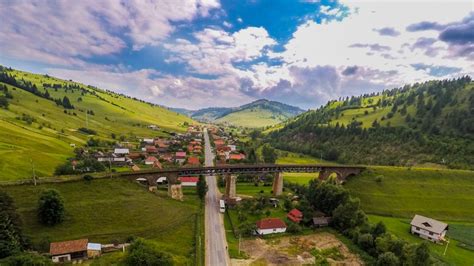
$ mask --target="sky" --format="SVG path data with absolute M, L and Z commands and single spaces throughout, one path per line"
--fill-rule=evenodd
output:
M 191 109 L 219 106 L 237 106 L 262 98 L 279 101 L 306 109 L 312 109 L 340 97 L 370 93 L 427 80 L 452 78 L 467 75 L 474 76 L 474 1 L 407 1 L 259 0 L 100 0 L 69 1 L 65 0 L 2 0 L 0 4 L 0 64 L 32 72 L 52 75 L 119 92 L 161 105 Z

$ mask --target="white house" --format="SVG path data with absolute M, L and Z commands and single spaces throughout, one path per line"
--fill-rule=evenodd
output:
M 154 139 L 152 138 L 145 138 L 144 137 L 143 142 L 150 144 L 153 144 L 154 143 Z
M 237 148 L 236 145 L 227 145 L 230 149 L 232 151 L 236 151 Z
M 266 218 L 256 222 L 257 229 L 256 230 L 257 234 L 262 235 L 270 234 L 275 233 L 282 233 L 286 232 L 287 226 L 284 221 L 278 218 Z
M 198 183 L 199 179 L 198 177 L 179 177 L 179 181 L 181 182 L 181 185 L 186 187 L 193 186 L 197 186 L 197 181 Z
M 444 238 L 448 229 L 448 224 L 426 217 L 419 215 L 415 215 L 411 222 L 411 233 L 417 235 L 421 238 L 436 242 L 444 241 Z
M 114 154 L 120 154 L 122 155 L 129 154 L 129 149 L 127 148 L 115 148 L 114 150 Z

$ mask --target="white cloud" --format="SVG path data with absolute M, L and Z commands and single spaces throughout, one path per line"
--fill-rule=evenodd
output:
M 132 40 L 133 49 L 140 49 L 146 45 L 157 45 L 175 29 L 170 23 L 180 21 L 189 21 L 198 16 L 207 16 L 210 10 L 219 7 L 219 2 L 215 0 L 198 0 L 176 1 L 172 0 L 152 1 L 117 1 L 113 0 L 49 1 L 31 0 L 33 1 L 0 1 L 0 15 L 1 19 L 0 34 L 0 50 L 9 57 L 55 65 L 68 65 L 83 66 L 85 61 L 81 58 L 117 53 L 126 46 L 125 35 Z

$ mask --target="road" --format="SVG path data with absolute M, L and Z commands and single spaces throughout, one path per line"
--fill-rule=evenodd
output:
M 223 220 L 223 216 L 219 211 L 219 200 L 221 196 L 217 186 L 216 178 L 213 176 L 206 176 L 206 180 L 208 185 L 208 190 L 205 201 L 206 202 L 205 211 L 205 228 L 206 250 L 205 249 L 206 257 L 205 264 L 211 266 L 230 265 L 230 260 L 227 249 L 227 245 Z M 211 146 L 207 129 L 204 130 L 205 150 L 205 166 L 214 166 L 214 154 Z

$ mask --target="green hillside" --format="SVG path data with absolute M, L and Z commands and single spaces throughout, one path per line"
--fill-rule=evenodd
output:
M 273 101 L 263 100 L 259 100 L 242 106 L 224 114 L 214 121 L 218 123 L 225 123 L 237 126 L 256 128 L 270 126 L 280 123 L 303 112 L 300 108 Z
M 32 177 L 32 164 L 38 176 L 50 176 L 53 172 L 55 167 L 73 154 L 73 148 L 70 144 L 82 147 L 90 137 L 98 138 L 111 141 L 135 141 L 138 137 L 164 135 L 171 131 L 185 131 L 184 123 L 192 123 L 191 119 L 183 115 L 172 112 L 165 108 L 122 95 L 74 82 L 36 74 L 0 67 L 0 104 L 5 98 L 8 106 L 0 109 L 0 180 L 11 180 Z M 89 135 L 78 130 L 80 128 L 86 128 L 96 135 Z M 153 130 L 147 127 L 155 124 L 161 130 Z
M 474 104 L 474 84 L 468 76 L 454 80 L 432 81 L 403 87 L 376 93 L 332 101 L 317 110 L 307 112 L 293 119 L 281 128 L 277 128 L 267 133 L 267 141 L 276 147 L 285 150 L 304 153 L 318 157 L 323 154 L 324 159 L 335 161 L 340 163 L 394 165 L 408 166 L 417 165 L 434 164 L 444 167 L 473 169 L 474 161 Z

